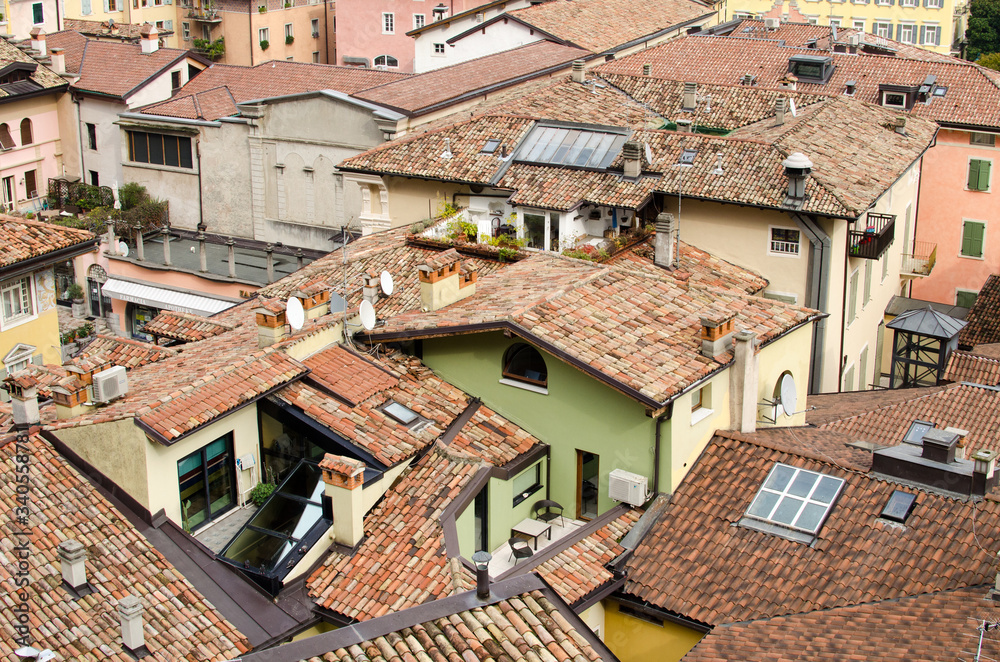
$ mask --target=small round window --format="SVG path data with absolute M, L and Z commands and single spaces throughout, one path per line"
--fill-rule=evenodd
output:
M 539 352 L 528 344 L 518 343 L 511 346 L 504 354 L 502 375 L 507 378 L 540 386 L 547 386 L 547 370 L 544 360 Z

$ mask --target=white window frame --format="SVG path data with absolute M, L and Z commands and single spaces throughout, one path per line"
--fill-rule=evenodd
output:
M 935 46 L 940 39 L 940 35 L 943 33 L 940 24 L 928 23 L 923 24 L 924 32 L 923 40 L 921 45 L 928 45 Z
M 906 23 L 900 22 L 899 27 L 899 41 L 906 44 L 915 45 L 917 44 L 919 38 L 918 27 L 915 23 Z M 910 31 L 909 39 L 907 39 L 906 32 Z
M 432 51 L 431 55 L 434 57 L 445 57 L 445 43 L 433 43 L 432 46 Z M 441 47 L 439 52 L 438 47 Z
M 37 347 L 23 343 L 17 343 L 13 349 L 4 357 L 3 362 L 7 377 L 8 376 L 25 369 L 32 364 L 32 359 L 35 354 Z
M 36 319 L 38 315 L 38 306 L 36 301 L 34 280 L 31 274 L 14 278 L 0 283 L 0 328 L 5 330 Z M 9 292 L 13 293 L 16 288 L 21 291 L 16 295 L 21 299 L 20 304 L 25 305 L 23 284 L 27 285 L 27 305 L 30 310 L 7 316 L 6 301 Z
M 426 25 L 426 18 L 425 14 L 421 13 L 417 14 L 413 14 L 413 29 L 417 29 L 422 28 Z
M 939 9 L 943 8 L 943 0 L 926 0 L 925 8 L 934 9 Z
M 311 19 L 311 23 L 310 26 L 313 37 L 319 37 L 319 19 L 313 18 L 315 19 Z
M 906 92 L 902 92 L 886 90 L 882 92 L 881 103 L 882 107 L 904 109 L 907 107 L 908 96 Z M 898 95 L 903 97 L 903 102 L 900 104 L 888 103 L 888 95 Z
M 891 21 L 874 20 L 872 28 L 872 34 L 876 36 L 889 39 L 890 37 L 891 39 L 892 27 Z
M 284 32 L 285 38 L 292 37 L 294 40 L 294 30 L 293 23 L 284 23 Z
M 818 25 L 819 17 L 818 15 L 806 15 L 807 23 L 811 25 Z
M 801 257 L 802 232 L 796 227 L 769 225 L 767 240 L 768 255 L 782 257 L 797 258 Z M 774 230 L 791 230 L 797 232 L 799 236 L 798 242 L 795 242 L 795 250 L 780 250 L 781 247 L 790 248 L 793 243 L 781 240 L 777 241 L 774 238 Z M 779 249 L 775 249 L 775 243 L 785 246 L 779 246 Z
M 857 30 L 861 32 L 865 32 L 866 28 L 866 19 L 856 19 L 852 21 L 853 29 Z
M 829 20 L 829 24 L 831 27 L 835 27 L 839 29 L 842 29 L 843 18 L 839 18 L 831 17 Z
M 381 14 L 382 18 L 382 34 L 395 34 L 395 17 L 394 12 L 384 12 Z
M 258 29 L 258 42 L 268 41 L 268 43 L 270 42 L 269 35 L 269 27 L 263 27 Z
M 691 421 L 690 425 L 693 426 L 711 417 L 715 413 L 713 408 L 711 383 L 707 383 L 691 392 Z
M 182 22 L 182 30 L 183 40 L 190 41 L 191 39 L 190 22 Z

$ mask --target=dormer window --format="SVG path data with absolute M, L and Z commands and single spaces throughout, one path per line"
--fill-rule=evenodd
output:
M 788 72 L 797 77 L 800 82 L 825 84 L 831 77 L 835 68 L 832 57 L 826 56 L 800 54 L 789 57 Z
M 881 106 L 907 110 L 911 109 L 916 101 L 918 92 L 919 86 L 908 86 L 884 84 L 879 84 L 879 101 Z
M 904 93 L 892 92 L 884 92 L 882 99 L 882 105 L 888 107 L 892 107 L 905 108 L 907 105 L 907 97 Z

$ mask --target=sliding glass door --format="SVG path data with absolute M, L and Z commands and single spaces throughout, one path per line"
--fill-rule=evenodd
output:
M 231 508 L 235 502 L 232 433 L 229 433 L 178 462 L 178 471 L 182 518 L 182 524 L 185 530 L 192 531 L 217 517 Z

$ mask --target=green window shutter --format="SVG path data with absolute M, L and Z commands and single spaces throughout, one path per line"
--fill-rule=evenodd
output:
M 979 190 L 979 165 L 981 161 L 977 159 L 972 159 L 969 164 L 968 183 L 968 188 L 971 190 Z
M 982 257 L 983 251 L 984 224 L 979 222 L 971 221 L 965 221 L 963 225 L 963 232 L 962 247 L 961 251 L 962 255 L 973 257 Z
M 985 191 L 989 189 L 991 162 L 988 160 L 979 160 L 979 180 L 978 182 L 979 186 L 978 190 Z
M 960 291 L 956 293 L 956 306 L 967 308 L 971 308 L 975 302 L 978 295 L 977 292 Z
M 850 279 L 849 305 L 848 308 L 848 323 L 852 322 L 857 316 L 858 279 L 858 273 L 856 270 L 852 275 Z

